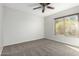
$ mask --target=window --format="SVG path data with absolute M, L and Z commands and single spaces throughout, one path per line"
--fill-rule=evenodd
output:
M 71 15 L 58 18 L 54 19 L 56 20 L 55 25 L 55 31 L 56 35 L 61 35 L 70 36 L 74 36 L 79 37 L 79 27 L 78 14 L 74 15 Z
M 56 34 L 62 34 L 63 36 L 64 32 L 64 19 L 62 18 L 58 19 L 56 19 Z

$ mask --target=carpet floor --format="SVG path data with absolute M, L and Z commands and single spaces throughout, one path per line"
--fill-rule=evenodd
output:
M 17 44 L 6 46 L 3 48 L 2 53 L 1 55 L 4 56 L 79 56 L 79 52 L 72 49 L 66 46 L 66 44 L 65 44 L 51 40 L 47 39 L 40 39 L 38 40 L 27 42 Z

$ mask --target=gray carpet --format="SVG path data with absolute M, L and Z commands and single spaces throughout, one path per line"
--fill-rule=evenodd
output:
M 79 52 L 76 51 L 66 46 L 66 44 L 60 43 L 52 40 L 46 39 L 41 39 L 39 40 L 38 40 L 27 42 L 17 44 L 13 45 L 7 46 L 4 47 L 1 55 L 4 56 L 79 56 Z

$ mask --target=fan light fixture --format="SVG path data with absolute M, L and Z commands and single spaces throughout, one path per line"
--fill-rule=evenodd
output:
M 40 6 L 32 9 L 35 10 L 41 8 L 42 8 L 42 13 L 46 12 L 45 11 L 45 7 L 49 8 L 50 9 L 54 9 L 54 7 L 48 6 L 52 3 L 40 3 L 39 2 Z

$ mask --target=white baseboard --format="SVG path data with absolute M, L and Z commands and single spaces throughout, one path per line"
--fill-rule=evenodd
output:
M 0 47 L 0 57 L 3 49 L 3 48 L 4 47 Z
M 28 42 L 36 40 L 43 39 L 45 37 L 39 37 L 41 38 L 36 38 L 23 41 L 14 42 L 6 44 L 3 44 L 3 46 L 7 46 L 17 44 L 25 42 Z
M 54 40 L 59 42 L 64 43 L 75 46 L 78 46 L 79 48 L 79 38 L 73 37 L 60 36 L 55 36 L 51 37 L 47 37 L 47 39 Z

